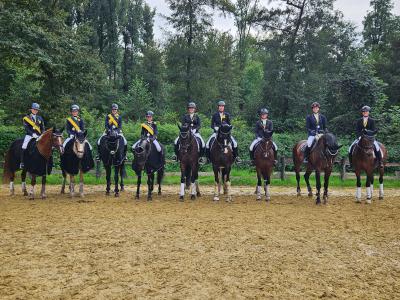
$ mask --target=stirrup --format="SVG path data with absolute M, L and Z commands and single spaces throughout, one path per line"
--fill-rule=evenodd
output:
M 19 169 L 24 169 L 24 167 L 25 167 L 23 162 L 21 162 L 19 167 L 21 168 Z

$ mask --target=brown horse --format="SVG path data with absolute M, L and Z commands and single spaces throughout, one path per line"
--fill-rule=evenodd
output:
M 180 132 L 178 141 L 179 145 L 178 158 L 180 162 L 181 176 L 181 181 L 180 194 L 179 198 L 182 202 L 184 200 L 185 188 L 191 186 L 191 198 L 193 201 L 196 197 L 201 195 L 198 184 L 199 154 L 199 147 L 195 136 L 192 132 L 190 126 L 184 123 L 182 127 L 178 125 Z
M 221 180 L 224 186 L 224 193 L 227 193 L 227 202 L 232 201 L 231 188 L 230 175 L 231 167 L 234 161 L 231 142 L 231 134 L 232 126 L 228 124 L 223 124 L 219 129 L 216 137 L 210 148 L 210 158 L 213 168 L 214 175 L 215 179 L 214 201 L 219 201 L 219 195 L 221 191 Z
M 313 196 L 312 189 L 309 182 L 309 177 L 313 170 L 315 170 L 317 194 L 316 205 L 321 203 L 320 197 L 321 181 L 321 172 L 324 172 L 324 192 L 323 196 L 324 204 L 326 204 L 328 199 L 328 193 L 329 179 L 333 166 L 335 158 L 343 145 L 338 146 L 336 138 L 332 133 L 327 133 L 318 136 L 315 146 L 312 148 L 306 168 L 306 171 L 304 176 L 307 186 L 309 198 Z M 300 173 L 304 155 L 303 150 L 307 144 L 304 140 L 297 143 L 293 148 L 293 159 L 296 176 L 297 186 L 297 195 L 301 196 L 300 181 Z
M 52 128 L 44 132 L 36 141 L 32 139 L 24 153 L 25 166 L 21 173 L 22 191 L 25 196 L 28 195 L 25 181 L 27 172 L 31 173 L 31 188 L 29 192 L 29 199 L 33 200 L 35 196 L 34 191 L 37 176 L 42 176 L 42 181 L 41 198 L 46 198 L 45 188 L 46 182 L 46 175 L 51 173 L 52 167 L 52 149 L 56 148 L 62 155 L 63 151 L 63 143 L 62 132 Z M 12 143 L 6 154 L 5 159 L 3 179 L 6 182 L 10 181 L 10 194 L 14 196 L 14 182 L 15 174 L 19 169 L 23 139 L 18 139 Z
M 274 156 L 273 143 L 271 139 L 273 132 L 271 131 L 264 130 L 264 135 L 262 139 L 256 147 L 254 153 L 255 163 L 257 175 L 257 189 L 256 187 L 257 200 L 262 200 L 261 191 L 261 178 L 264 182 L 264 189 L 266 198 L 266 202 L 270 200 L 270 194 L 269 190 L 272 172 L 274 167 Z
M 374 136 L 376 132 L 368 130 L 364 130 L 358 142 L 354 146 L 352 154 L 352 161 L 356 176 L 357 177 L 356 202 L 359 203 L 361 202 L 361 173 L 363 170 L 366 174 L 366 184 L 367 196 L 366 203 L 370 204 L 372 199 L 374 178 L 374 170 L 377 169 L 379 170 L 379 199 L 383 199 L 384 196 L 383 185 L 384 167 L 379 167 L 377 162 L 375 158 L 374 144 L 375 138 Z M 383 144 L 379 143 L 382 153 L 382 159 L 385 165 L 388 155 L 388 153 L 386 148 Z

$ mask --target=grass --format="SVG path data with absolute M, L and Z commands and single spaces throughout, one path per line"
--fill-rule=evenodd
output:
M 234 185 L 255 186 L 257 182 L 255 171 L 250 169 L 240 170 L 233 169 L 231 173 L 231 181 L 233 186 Z M 353 187 L 357 184 L 355 178 L 350 178 L 343 181 L 340 179 L 338 175 L 331 176 L 329 184 L 333 187 Z M 273 178 L 271 184 L 275 186 L 285 186 L 296 187 L 296 180 L 294 175 L 288 175 L 286 179 L 284 180 Z M 101 178 L 97 179 L 94 173 L 85 174 L 85 183 L 91 185 L 102 184 L 106 183 L 104 170 L 103 169 Z M 180 182 L 180 177 L 176 172 L 172 173 L 167 173 L 163 180 L 163 184 L 170 185 L 178 185 Z M 385 187 L 390 188 L 400 188 L 400 180 L 391 178 L 386 178 L 384 181 Z M 214 185 L 214 176 L 207 174 L 199 177 L 199 182 L 203 185 Z M 53 174 L 48 177 L 47 181 L 49 184 L 56 185 L 61 184 L 62 180 L 62 174 Z M 125 179 L 125 185 L 136 185 L 136 178 L 132 170 L 127 165 L 128 178 Z M 311 184 L 315 186 L 315 178 L 313 174 L 310 179 Z M 303 177 L 301 179 L 301 185 L 304 186 L 305 184 Z M 365 184 L 365 177 L 362 177 L 363 185 Z M 375 185 L 378 185 L 378 179 L 376 178 Z M 18 175 L 16 183 L 20 182 Z M 147 180 L 142 180 L 145 185 Z M 76 182 L 80 179 L 76 178 Z M 323 181 L 323 176 L 321 180 Z

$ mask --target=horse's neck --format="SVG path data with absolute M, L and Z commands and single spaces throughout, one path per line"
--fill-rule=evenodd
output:
M 47 159 L 49 159 L 51 155 L 52 151 L 52 131 L 51 129 L 43 133 L 42 137 L 41 135 L 37 142 L 37 148 L 41 155 Z

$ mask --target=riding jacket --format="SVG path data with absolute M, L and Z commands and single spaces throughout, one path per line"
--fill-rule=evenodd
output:
M 320 132 L 326 130 L 327 126 L 327 120 L 325 116 L 321 114 L 311 114 L 307 116 L 306 121 L 306 127 L 308 134 L 308 136 L 314 136 Z
M 41 116 L 32 114 L 27 114 L 23 119 L 23 124 L 25 129 L 26 135 L 33 136 L 34 134 L 39 136 L 40 135 L 45 131 L 45 128 L 43 119 Z
M 69 136 L 74 135 L 75 135 L 75 133 L 82 131 L 85 129 L 84 122 L 79 116 L 75 117 L 72 116 L 67 118 L 66 129 Z
M 357 137 L 360 137 L 362 134 L 363 129 L 374 131 L 376 130 L 375 120 L 369 117 L 365 118 L 363 117 L 359 119 L 358 119 L 356 123 L 356 131 Z
M 190 126 L 191 130 L 196 130 L 194 131 L 198 132 L 201 126 L 201 122 L 199 116 L 196 114 L 191 115 L 189 114 L 185 114 L 182 118 L 181 123 L 183 124 L 187 124 Z
M 142 123 L 141 126 L 142 127 L 141 134 L 142 136 L 145 135 L 149 134 L 149 137 L 154 139 L 157 138 L 158 133 L 157 124 L 154 122 L 144 122 L 146 123 Z
M 230 114 L 225 112 L 221 113 L 218 110 L 217 112 L 213 114 L 211 121 L 211 128 L 214 129 L 216 128 L 214 127 L 221 127 L 222 123 L 226 123 L 229 125 L 231 125 L 231 120 Z
M 105 129 L 108 130 L 112 128 L 116 129 L 118 133 L 122 131 L 122 120 L 121 116 L 117 114 L 115 115 L 114 115 L 110 113 L 110 114 L 107 115 L 105 119 Z
M 272 121 L 267 119 L 264 125 L 263 120 L 259 120 L 256 122 L 255 131 L 254 129 L 257 138 L 263 138 L 264 136 L 264 130 L 272 131 L 273 129 L 273 123 Z

